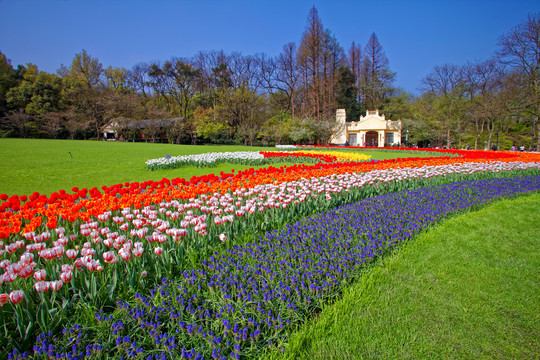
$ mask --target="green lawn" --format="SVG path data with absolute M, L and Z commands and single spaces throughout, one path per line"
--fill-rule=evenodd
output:
M 223 151 L 244 151 L 247 147 L 235 146 L 196 146 L 144 143 L 133 143 L 90 141 L 21 139 L 0 139 L 0 193 L 15 194 L 30 194 L 35 191 L 47 194 L 63 189 L 70 191 L 72 187 L 88 188 L 134 181 L 160 180 L 164 178 L 184 178 L 228 170 L 234 167 L 225 165 L 214 168 L 190 168 L 165 170 L 151 172 L 145 169 L 145 163 L 148 159 L 162 157 L 168 154 L 175 155 Z M 237 165 L 233 168 L 241 170 L 249 167 Z M 250 148 L 248 150 L 263 150 L 264 148 Z
M 120 183 L 153 180 L 160 180 L 164 178 L 189 178 L 211 173 L 228 172 L 232 169 L 243 170 L 251 166 L 223 164 L 215 168 L 197 168 L 193 167 L 155 171 L 151 172 L 145 169 L 145 161 L 170 154 L 174 156 L 211 152 L 276 150 L 276 148 L 233 146 L 200 146 L 142 143 L 133 143 L 90 141 L 25 139 L 0 139 L 0 193 L 23 195 L 28 195 L 36 191 L 48 195 L 61 189 L 68 191 L 73 187 L 85 188 L 108 186 Z M 389 158 L 416 156 L 428 156 L 422 153 L 386 152 L 372 151 L 362 151 L 379 160 Z M 291 164 L 273 164 L 277 167 Z
M 318 318 L 299 330 L 292 338 L 285 354 L 278 352 L 271 354 L 269 358 L 323 359 L 540 359 L 540 193 L 515 200 L 501 201 L 481 210 L 452 218 L 424 233 L 371 268 L 344 294 L 343 299 L 323 310 Z

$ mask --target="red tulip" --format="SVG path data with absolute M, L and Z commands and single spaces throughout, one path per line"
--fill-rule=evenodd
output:
M 154 250 L 155 254 L 157 255 L 161 255 L 163 251 L 164 250 L 160 247 L 156 247 Z

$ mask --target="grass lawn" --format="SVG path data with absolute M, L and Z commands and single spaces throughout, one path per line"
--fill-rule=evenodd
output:
M 269 358 L 324 359 L 540 359 L 540 193 L 523 198 L 501 201 L 479 211 L 454 217 L 424 233 L 372 267 L 344 294 L 343 299 L 323 310 L 318 318 L 299 330 L 291 339 L 285 354 L 278 352 L 270 354 Z
M 276 150 L 276 148 L 233 146 L 200 146 L 142 143 L 105 142 L 101 141 L 50 140 L 34 139 L 0 139 L 0 194 L 17 195 L 28 195 L 36 191 L 44 195 L 63 189 L 69 192 L 72 187 L 86 188 L 108 186 L 120 183 L 129 182 L 178 178 L 188 178 L 213 173 L 228 172 L 232 169 L 245 170 L 251 166 L 224 164 L 214 168 L 199 168 L 191 167 L 153 171 L 145 170 L 145 161 L 154 158 L 163 157 L 167 154 L 176 155 L 194 154 L 210 152 Z M 389 158 L 417 156 L 429 156 L 423 153 L 387 152 L 368 150 L 363 152 L 378 160 Z M 275 166 L 290 165 L 290 163 L 272 165 Z

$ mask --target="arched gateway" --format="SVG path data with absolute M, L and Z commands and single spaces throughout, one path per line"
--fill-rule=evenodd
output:
M 347 142 L 352 146 L 380 147 L 389 146 L 395 146 L 400 145 L 401 139 L 401 131 L 402 125 L 401 120 L 395 120 L 385 119 L 385 115 L 379 115 L 378 110 L 366 112 L 366 116 L 361 116 L 359 121 L 346 122 L 346 114 L 345 109 L 338 109 L 336 113 L 336 119 L 337 123 L 331 141 L 332 144 L 342 145 Z

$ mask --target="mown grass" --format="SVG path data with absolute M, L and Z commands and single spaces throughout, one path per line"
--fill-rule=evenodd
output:
M 142 143 L 134 143 L 91 141 L 26 139 L 0 139 L 0 194 L 17 195 L 27 195 L 37 192 L 48 195 L 61 189 L 69 191 L 74 187 L 85 188 L 108 186 L 120 183 L 179 178 L 188 178 L 212 173 L 229 172 L 233 169 L 244 170 L 252 167 L 247 165 L 222 164 L 214 168 L 199 168 L 191 167 L 152 171 L 145 170 L 145 160 L 162 157 L 168 154 L 175 156 L 210 152 L 275 150 L 277 148 L 233 146 L 200 146 Z M 391 158 L 429 155 L 424 153 L 386 152 L 366 150 L 366 154 L 370 155 L 376 160 Z M 273 164 L 273 166 L 292 165 L 289 163 Z
M 344 293 L 342 300 L 324 309 L 318 318 L 300 329 L 291 339 L 284 353 L 276 351 L 267 357 L 275 359 L 535 359 L 540 358 L 540 223 L 540 193 L 523 198 L 501 201 L 481 210 L 454 217 L 429 230 L 367 270 L 364 276 Z

